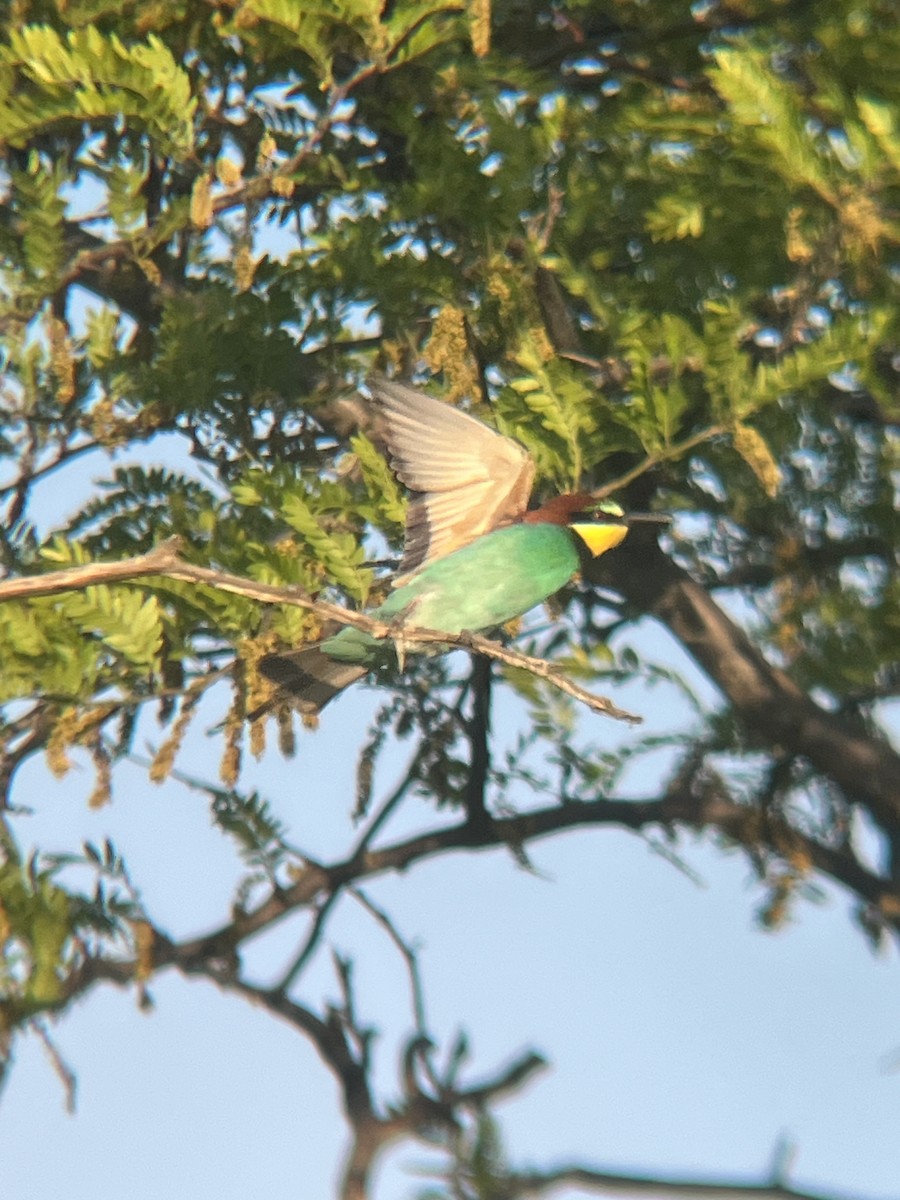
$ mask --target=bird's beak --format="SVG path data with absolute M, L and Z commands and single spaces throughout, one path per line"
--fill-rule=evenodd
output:
M 667 525 L 672 523 L 672 519 L 671 515 L 661 513 L 641 512 L 631 512 L 626 514 L 623 518 L 628 524 L 637 524 L 641 523 Z

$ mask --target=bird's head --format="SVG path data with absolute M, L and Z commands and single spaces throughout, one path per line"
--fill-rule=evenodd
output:
M 622 542 L 632 525 L 642 523 L 668 524 L 670 517 L 661 514 L 649 513 L 625 513 L 621 506 L 608 498 L 597 499 L 588 492 L 559 494 L 537 509 L 526 513 L 523 519 L 526 523 L 543 522 L 565 526 L 573 531 L 592 557 L 596 559 Z
M 591 499 L 572 514 L 567 523 L 595 559 L 619 545 L 634 525 L 645 524 L 667 525 L 671 518 L 664 514 L 641 512 L 627 513 L 614 501 L 605 498 L 598 500 Z
M 593 558 L 597 558 L 620 544 L 628 533 L 629 525 L 623 509 L 616 503 L 608 499 L 592 500 L 580 507 L 567 523 L 569 528 L 574 532 Z

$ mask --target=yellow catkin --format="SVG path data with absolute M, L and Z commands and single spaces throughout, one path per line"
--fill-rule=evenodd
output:
M 242 169 L 240 164 L 226 157 L 220 157 L 216 162 L 216 175 L 218 179 L 225 187 L 232 188 L 236 187 L 242 182 Z
M 154 954 L 155 934 L 153 928 L 148 922 L 141 920 L 131 922 L 135 953 L 135 967 L 134 978 L 139 983 L 146 982 L 152 975 L 154 967 Z
M 792 869 L 798 877 L 805 877 L 811 873 L 813 866 L 812 859 L 808 850 L 803 846 L 793 846 L 788 855 L 788 861 Z
M 243 676 L 239 691 L 243 698 L 246 711 L 251 712 L 269 702 L 275 694 L 276 690 L 272 683 L 259 673 L 257 665 L 263 656 L 278 649 L 278 638 L 269 630 L 256 637 L 243 639 L 237 647 L 239 657 L 243 666 Z M 253 723 L 252 728 L 263 724 L 261 720 Z
M 247 292 L 252 285 L 256 268 L 256 262 L 251 249 L 248 245 L 242 245 L 238 250 L 234 259 L 234 270 L 235 286 L 239 292 Z
M 296 751 L 296 742 L 292 709 L 287 705 L 279 705 L 275 711 L 275 715 L 278 731 L 278 743 L 281 754 L 286 758 L 293 758 Z
M 532 327 L 529 331 L 529 339 L 533 344 L 539 356 L 541 361 L 545 363 L 551 361 L 555 356 L 555 351 L 544 326 L 540 325 Z
M 162 281 L 162 275 L 160 270 L 156 263 L 151 259 L 145 258 L 137 258 L 136 263 L 150 283 L 158 287 Z
M 224 750 L 219 769 L 219 777 L 228 789 L 236 786 L 240 773 L 242 752 L 241 745 L 243 736 L 244 716 L 246 709 L 246 688 L 245 684 L 246 668 L 234 671 L 232 678 L 235 694 L 233 703 L 223 725 Z
M 197 177 L 193 185 L 191 194 L 190 211 L 191 221 L 195 228 L 206 229 L 212 224 L 213 216 L 213 204 L 211 192 L 211 182 L 208 176 Z
M 295 188 L 295 181 L 285 176 L 275 175 L 271 182 L 271 189 L 274 194 L 285 198 L 289 198 L 293 195 Z
M 56 396 L 58 403 L 62 406 L 68 405 L 75 396 L 75 361 L 67 324 L 60 317 L 50 316 L 47 326 L 51 371 L 57 383 Z
M 114 401 L 109 397 L 104 397 L 92 407 L 89 418 L 91 434 L 105 449 L 115 449 L 125 444 L 134 436 L 135 424 L 123 418 L 116 412 Z
M 45 758 L 49 769 L 55 777 L 61 778 L 73 767 L 66 751 L 76 745 L 85 745 L 96 739 L 96 731 L 116 710 L 116 705 L 101 705 L 84 712 L 72 707 L 66 709 L 61 713 L 52 730 L 45 746 Z
M 802 208 L 795 206 L 789 210 L 786 225 L 786 252 L 789 259 L 794 262 L 807 262 L 811 260 L 814 254 L 814 249 L 802 230 L 801 223 L 805 214 Z
M 469 17 L 469 32 L 474 54 L 480 58 L 484 57 L 490 52 L 491 28 L 491 0 L 470 0 L 468 13 Z
M 206 681 L 200 680 L 193 683 L 182 699 L 180 711 L 169 736 L 160 746 L 155 754 L 148 773 L 150 781 L 159 785 L 169 776 L 200 699 L 205 691 Z
M 260 171 L 265 167 L 266 163 L 273 158 L 277 152 L 277 143 L 271 134 L 266 134 L 260 141 L 257 152 L 257 167 Z
M 848 230 L 848 240 L 851 245 L 861 246 L 870 251 L 876 250 L 890 229 L 878 207 L 871 197 L 861 192 L 856 192 L 842 204 L 841 214 L 845 228 Z
M 60 779 L 64 777 L 72 767 L 72 763 L 66 751 L 69 744 L 57 726 L 48 740 L 45 749 L 45 759 L 48 768 L 55 778 Z
M 465 316 L 462 310 L 454 306 L 448 305 L 441 309 L 434 321 L 430 338 L 424 350 L 425 361 L 433 372 L 443 371 L 451 385 L 447 398 L 451 403 L 478 390 L 478 372 L 470 352 Z
M 781 481 L 781 472 L 765 440 L 757 430 L 744 424 L 737 424 L 732 431 L 732 440 L 734 447 L 751 469 L 770 498 L 777 494 Z
M 501 270 L 492 270 L 487 278 L 487 289 L 489 294 L 499 301 L 501 305 L 505 305 L 510 301 L 512 293 L 511 289 Z
M 112 800 L 112 769 L 109 757 L 100 740 L 99 734 L 91 750 L 91 754 L 95 769 L 95 783 L 88 800 L 88 806 L 92 811 L 106 806 Z
M 790 913 L 790 905 L 795 889 L 795 881 L 789 876 L 785 876 L 777 880 L 773 886 L 769 897 L 762 907 L 759 913 L 759 920 L 763 927 L 771 931 L 775 931 L 784 927 L 788 920 Z
M 251 754 L 258 760 L 262 757 L 266 749 L 266 729 L 265 722 L 258 720 L 251 723 L 249 737 L 249 746 Z

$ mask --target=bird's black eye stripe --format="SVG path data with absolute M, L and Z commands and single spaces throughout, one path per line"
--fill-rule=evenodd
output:
M 604 523 L 621 524 L 623 520 L 622 516 L 609 513 L 594 509 L 585 509 L 574 514 L 570 519 L 569 523 L 587 523 L 600 524 Z
M 672 523 L 672 517 L 668 514 L 646 512 L 628 513 L 612 513 L 603 511 L 599 509 L 586 509 L 573 514 L 568 523 L 617 524 L 648 524 L 667 525 Z

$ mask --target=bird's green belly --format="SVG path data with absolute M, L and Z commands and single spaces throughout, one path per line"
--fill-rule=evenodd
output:
M 397 589 L 384 604 L 370 614 L 376 618 L 456 634 L 466 631 L 475 632 L 496 626 L 524 613 L 554 594 L 572 578 L 579 565 L 573 536 L 565 527 L 547 524 L 520 524 L 497 530 L 423 568 L 410 582 Z M 351 663 L 376 663 L 385 644 L 359 630 L 348 627 L 321 645 L 329 655 Z

